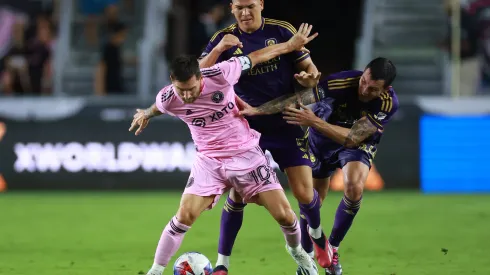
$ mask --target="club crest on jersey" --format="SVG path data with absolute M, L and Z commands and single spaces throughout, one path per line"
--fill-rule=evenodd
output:
M 220 91 L 215 91 L 212 96 L 211 100 L 215 103 L 220 103 L 222 102 L 224 98 L 224 94 Z
M 274 38 L 270 38 L 266 40 L 265 41 L 265 45 L 268 46 L 269 46 L 277 44 L 277 40 Z
M 374 115 L 375 119 L 380 120 L 380 121 L 386 118 L 387 115 L 385 113 L 381 112 L 380 112 L 376 115 Z

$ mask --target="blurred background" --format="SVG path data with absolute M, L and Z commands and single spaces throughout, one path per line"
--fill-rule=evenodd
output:
M 154 249 L 162 228 L 175 212 L 195 155 L 195 150 L 187 126 L 178 120 L 165 116 L 155 118 L 138 138 L 128 131 L 135 109 L 150 106 L 161 88 L 169 83 L 167 61 L 178 54 L 189 53 L 198 56 L 213 34 L 234 22 L 227 0 L 0 0 L 0 192 L 0 270 L 0 274 L 82 275 L 95 274 L 144 274 L 152 262 Z M 366 185 L 363 208 L 341 249 L 342 263 L 347 274 L 490 274 L 488 256 L 489 198 L 490 187 L 488 164 L 490 133 L 490 0 L 365 0 L 295 1 L 265 0 L 264 17 L 287 21 L 297 28 L 303 21 L 312 24 L 321 35 L 308 45 L 312 58 L 324 77 L 333 72 L 354 69 L 362 70 L 371 59 L 381 56 L 391 59 L 397 67 L 398 75 L 393 85 L 401 106 L 386 129 Z M 296 268 L 277 247 L 284 242 L 273 222 L 259 207 L 249 206 L 234 252 L 233 274 L 292 274 Z M 202 251 L 214 262 L 219 228 L 220 205 L 195 224 L 178 253 L 194 250 Z M 332 192 L 322 208 L 322 225 L 329 231 L 341 192 Z M 332 190 L 342 191 L 342 175 L 337 173 L 332 180 Z M 279 172 L 282 184 L 287 187 L 285 176 Z M 288 193 L 293 206 L 297 209 L 294 198 Z
M 160 88 L 169 83 L 167 63 L 173 56 L 186 52 L 199 56 L 212 34 L 234 22 L 228 0 L 62 0 L 1 0 L 0 5 L 0 117 L 4 134 L 1 144 L 0 170 L 9 189 L 54 189 L 181 188 L 187 177 L 194 154 L 189 134 L 185 125 L 169 117 L 158 118 L 140 138 L 126 132 L 135 108 L 149 106 Z M 409 188 L 427 191 L 490 191 L 490 176 L 453 172 L 483 168 L 490 135 L 488 114 L 490 109 L 490 2 L 484 0 L 438 1 L 406 0 L 371 0 L 329 1 L 323 8 L 314 8 L 314 0 L 290 1 L 287 8 L 277 8 L 284 4 L 278 0 L 266 0 L 263 16 L 288 21 L 296 27 L 303 22 L 311 23 L 321 35 L 309 45 L 314 61 L 324 76 L 341 70 L 362 69 L 374 57 L 383 56 L 393 60 L 399 71 L 394 87 L 400 99 L 401 107 L 382 142 L 375 164 L 380 174 L 368 187 L 375 190 L 385 188 Z

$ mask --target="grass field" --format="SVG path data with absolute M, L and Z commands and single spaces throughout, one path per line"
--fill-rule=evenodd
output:
M 154 251 L 162 229 L 175 212 L 179 201 L 180 193 L 21 193 L 9 192 L 0 195 L 0 274 L 73 275 L 135 275 L 148 269 L 152 263 Z M 462 274 L 490 274 L 490 196 L 426 196 L 415 193 L 396 193 L 386 192 L 365 194 L 365 199 L 351 231 L 341 247 L 341 259 L 346 275 L 361 275 L 382 274 L 386 275 L 423 274 L 439 275 Z M 295 266 L 285 251 L 281 231 L 263 209 L 252 205 L 246 209 L 244 225 L 237 241 L 232 260 L 231 275 L 295 274 Z M 215 265 L 221 203 L 217 209 L 206 212 L 188 233 L 179 253 L 196 250 L 208 256 Z M 334 193 L 329 195 L 323 209 L 323 225 L 329 230 L 333 221 L 334 211 L 340 199 L 341 193 Z M 164 274 L 172 274 L 170 267 Z M 447 255 L 440 249 L 448 249 Z

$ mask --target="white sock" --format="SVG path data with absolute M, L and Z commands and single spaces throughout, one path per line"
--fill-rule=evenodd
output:
M 300 250 L 303 250 L 302 246 L 300 244 L 296 247 L 292 247 L 288 246 L 288 248 L 293 254 L 297 254 L 298 253 L 302 251 Z
M 338 247 L 332 246 L 333 249 L 338 250 L 340 248 Z
M 322 235 L 322 228 L 320 225 L 318 228 L 314 229 L 308 226 L 308 231 L 311 236 L 316 239 L 319 239 Z
M 230 256 L 226 256 L 218 253 L 218 258 L 216 264 L 216 266 L 222 265 L 225 266 L 228 270 L 230 263 Z
M 314 255 L 314 251 L 310 252 L 307 254 L 312 258 L 314 258 L 315 254 Z
M 163 272 L 165 268 L 164 266 L 154 263 L 150 270 L 147 274 L 148 275 L 161 275 Z

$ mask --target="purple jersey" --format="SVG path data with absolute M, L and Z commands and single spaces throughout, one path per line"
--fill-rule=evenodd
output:
M 332 124 L 347 128 L 351 128 L 356 121 L 365 116 L 378 128 L 378 132 L 366 140 L 365 144 L 375 145 L 379 143 L 384 127 L 391 119 L 393 115 L 398 109 L 398 99 L 392 87 L 387 91 L 382 93 L 380 97 L 367 102 L 363 102 L 358 99 L 359 80 L 363 72 L 355 70 L 351 70 L 333 74 L 323 81 L 321 81 L 315 90 L 315 96 L 318 103 L 314 106 L 313 110 L 317 116 Z M 320 133 L 311 128 L 310 134 L 319 139 L 323 139 L 327 142 L 335 143 L 325 137 Z M 333 147 L 342 147 L 339 144 Z
M 268 61 L 258 64 L 245 75 L 241 77 L 239 82 L 234 87 L 237 95 L 252 106 L 259 106 L 269 101 L 281 96 L 294 90 L 295 80 L 293 76 L 296 71 L 295 66 L 297 63 L 309 58 L 309 54 L 304 52 L 298 51 L 283 55 Z M 236 35 L 243 44 L 243 48 L 234 47 L 222 53 L 217 62 L 221 62 L 234 56 L 239 56 L 246 55 L 271 45 L 288 41 L 296 32 L 296 29 L 290 24 L 284 21 L 263 18 L 261 27 L 256 31 L 252 33 L 246 33 L 240 30 L 236 23 L 216 33 L 211 39 L 201 56 L 202 58 L 212 51 L 226 34 Z M 287 131 L 293 127 L 285 123 L 281 115 L 271 115 L 273 116 L 247 117 L 251 127 L 264 134 L 268 132 L 275 132 L 279 129 Z

